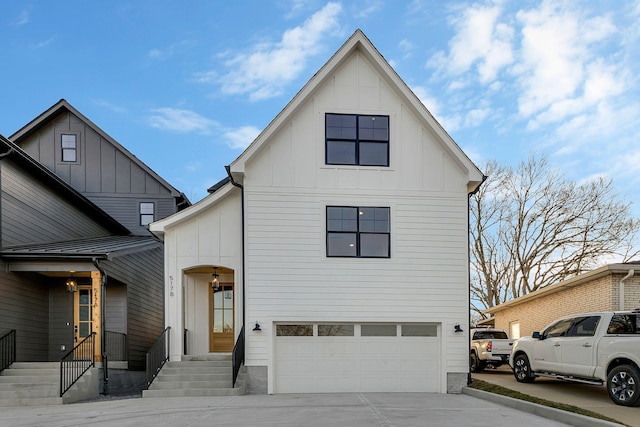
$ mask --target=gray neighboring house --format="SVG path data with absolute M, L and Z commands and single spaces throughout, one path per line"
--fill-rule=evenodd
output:
M 510 337 L 516 339 L 540 330 L 559 317 L 584 312 L 631 310 L 640 308 L 640 260 L 626 263 L 609 264 L 531 293 L 485 310 L 484 313 L 493 316 L 482 322 L 508 331 Z
M 95 359 L 100 367 L 106 353 L 110 375 L 109 393 L 137 391 L 143 386 L 146 353 L 164 329 L 163 264 L 163 246 L 148 230 L 147 224 L 172 214 L 189 205 L 189 200 L 64 100 L 61 100 L 9 138 L 0 137 L 0 337 L 15 330 L 16 362 L 56 362 L 86 337 L 95 332 Z

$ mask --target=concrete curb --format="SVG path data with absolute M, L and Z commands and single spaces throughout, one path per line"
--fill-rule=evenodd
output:
M 575 426 L 594 427 L 625 427 L 623 424 L 615 423 L 565 411 L 517 399 L 467 387 L 463 387 L 462 393 L 498 404 L 560 422 Z

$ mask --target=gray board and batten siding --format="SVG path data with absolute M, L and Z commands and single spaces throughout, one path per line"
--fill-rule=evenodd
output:
M 149 235 L 146 226 L 140 224 L 139 207 L 140 202 L 150 202 L 154 204 L 154 221 L 169 216 L 190 203 L 184 194 L 178 191 L 122 146 L 64 100 L 61 100 L 9 138 L 31 156 L 130 230 L 135 235 Z M 63 161 L 62 156 L 61 141 L 62 135 L 75 135 L 77 143 L 76 161 Z

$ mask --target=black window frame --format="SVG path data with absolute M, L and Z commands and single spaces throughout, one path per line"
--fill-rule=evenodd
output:
M 376 206 L 350 206 L 328 205 L 325 207 L 326 257 L 331 258 L 371 258 L 386 259 L 391 258 L 391 211 L 390 207 Z M 331 216 L 328 211 L 331 209 L 352 209 L 356 210 L 356 225 L 355 230 L 341 230 L 333 229 L 330 225 Z M 386 210 L 387 226 L 386 231 L 378 231 L 366 229 L 361 222 L 361 211 L 368 209 L 381 209 Z M 335 254 L 330 254 L 330 236 L 339 234 L 350 235 L 355 235 L 355 255 Z M 372 235 L 383 235 L 387 237 L 386 255 L 363 255 L 362 240 L 363 235 L 371 236 Z
M 156 205 L 155 202 L 144 201 L 140 201 L 142 202 L 139 202 L 139 212 L 140 226 L 142 226 L 147 227 L 150 223 L 155 221 L 156 208 L 155 210 Z M 143 205 L 151 205 L 153 209 L 152 208 L 152 213 L 142 212 Z M 147 217 L 151 217 L 151 221 L 145 223 L 142 218 L 149 218 Z
M 345 114 L 343 113 L 325 113 L 325 164 L 335 166 L 350 166 L 373 167 L 389 167 L 390 163 L 390 117 L 386 115 Z M 329 116 L 355 117 L 355 133 L 354 137 L 329 137 Z M 361 135 L 361 130 L 360 122 L 361 118 L 380 118 L 386 120 L 386 139 L 378 139 L 374 137 L 368 138 Z M 330 144 L 339 142 L 354 143 L 354 151 L 355 159 L 354 163 L 334 162 L 329 161 Z M 384 144 L 386 148 L 385 153 L 386 158 L 384 163 L 364 163 L 363 157 L 361 153 L 361 144 Z

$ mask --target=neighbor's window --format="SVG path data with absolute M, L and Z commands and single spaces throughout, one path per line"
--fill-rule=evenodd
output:
M 325 163 L 332 165 L 388 166 L 389 166 L 389 116 L 338 114 L 325 114 L 325 135 L 326 139 L 325 154 Z
M 149 224 L 154 221 L 154 202 L 140 202 L 140 225 L 145 226 Z
M 390 209 L 386 207 L 352 207 L 328 206 L 326 214 L 327 222 L 327 247 L 326 252 L 328 257 L 373 257 L 386 258 L 390 257 Z
M 62 162 L 77 162 L 77 134 L 61 134 L 61 142 Z

